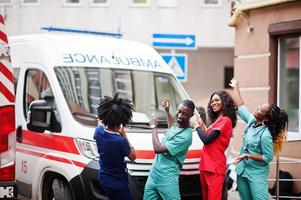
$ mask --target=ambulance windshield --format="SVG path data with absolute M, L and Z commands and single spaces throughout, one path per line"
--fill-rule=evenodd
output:
M 169 99 L 171 103 L 170 112 L 175 115 L 177 107 L 181 101 L 188 98 L 173 76 L 165 73 L 144 71 L 89 67 L 56 67 L 55 72 L 61 88 L 70 109 L 72 113 L 76 113 L 75 118 L 77 120 L 88 125 L 95 125 L 90 121 L 96 121 L 90 116 L 97 116 L 96 111 L 100 98 L 106 95 L 113 97 L 116 92 L 122 98 L 126 98 L 132 101 L 134 105 L 134 111 L 132 123 L 138 123 L 147 124 L 152 115 L 156 116 L 161 125 L 166 124 L 166 118 L 161 106 L 161 101 L 165 98 Z

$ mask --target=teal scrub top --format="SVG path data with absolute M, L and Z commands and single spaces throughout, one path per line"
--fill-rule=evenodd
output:
M 262 155 L 264 162 L 260 161 L 256 161 L 252 159 L 245 159 L 237 164 L 236 169 L 237 174 L 243 177 L 245 177 L 250 181 L 266 183 L 269 173 L 269 163 L 273 160 L 274 151 L 273 140 L 270 132 L 267 126 L 263 125 L 255 128 L 253 126 L 255 123 L 256 119 L 253 114 L 252 115 L 244 105 L 238 108 L 237 114 L 247 123 L 247 127 L 244 131 L 243 139 L 243 143 L 240 151 L 240 155 L 245 153 Z
M 188 149 L 192 142 L 192 128 L 179 128 L 176 126 L 172 126 L 165 134 L 164 138 L 162 139 L 161 144 L 164 144 L 167 148 L 169 152 L 158 154 L 157 153 L 150 171 L 150 175 L 156 184 L 178 184 L 178 179 L 180 172 L 182 166 L 186 156 Z

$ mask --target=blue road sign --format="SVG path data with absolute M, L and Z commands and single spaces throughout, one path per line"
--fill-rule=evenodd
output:
M 170 67 L 173 72 L 176 76 L 178 80 L 182 81 L 186 81 L 187 79 L 187 54 L 177 54 L 173 53 L 171 54 L 161 54 L 161 55 L 164 60 Z
M 153 36 L 153 47 L 157 48 L 174 49 L 196 49 L 196 39 L 195 35 L 188 35 L 170 34 L 164 34 L 154 33 Z

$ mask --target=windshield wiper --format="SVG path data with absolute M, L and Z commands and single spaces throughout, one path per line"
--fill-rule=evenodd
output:
M 146 129 L 150 129 L 149 124 L 148 122 L 131 122 L 127 125 L 131 128 L 137 128 Z M 167 123 L 162 121 L 158 121 L 158 123 L 157 127 L 160 128 L 167 128 Z
M 92 118 L 96 120 L 98 118 L 96 116 L 91 114 L 78 112 L 74 111 L 72 111 L 72 114 L 78 116 L 83 117 L 87 117 Z
M 128 125 L 128 127 L 133 128 L 149 129 L 150 129 L 148 122 L 130 122 Z

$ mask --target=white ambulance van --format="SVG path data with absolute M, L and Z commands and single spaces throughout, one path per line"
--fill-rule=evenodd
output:
M 91 35 L 46 33 L 37 35 L 18 36 L 10 38 L 11 51 L 16 87 L 16 112 L 17 144 L 16 171 L 18 191 L 22 198 L 50 200 L 89 199 L 107 199 L 98 183 L 98 156 L 96 144 L 93 138 L 94 132 L 97 125 L 96 112 L 100 97 L 106 95 L 113 96 L 116 92 L 121 97 L 130 99 L 133 103 L 135 110 L 132 123 L 126 127 L 127 134 L 137 153 L 137 160 L 133 162 L 128 161 L 127 166 L 131 188 L 136 199 L 142 199 L 144 186 L 154 157 L 150 130 L 147 124 L 153 113 L 159 120 L 159 132 L 161 138 L 167 127 L 165 115 L 160 105 L 163 98 L 171 99 L 171 111 L 175 114 L 178 104 L 188 97 L 184 90 L 161 57 L 154 49 L 141 43 L 114 38 Z M 198 175 L 198 165 L 202 144 L 194 133 L 193 143 L 190 148 L 181 173 L 180 182 L 182 197 L 194 198 L 201 195 Z

